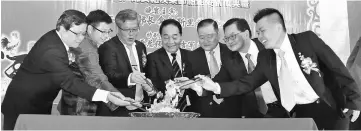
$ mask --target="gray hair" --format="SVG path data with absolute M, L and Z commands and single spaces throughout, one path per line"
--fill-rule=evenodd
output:
M 125 9 L 120 11 L 119 11 L 115 18 L 115 24 L 119 27 L 120 27 L 120 23 L 125 22 L 127 20 L 137 20 L 139 26 L 140 22 L 140 15 L 135 11 L 131 9 Z

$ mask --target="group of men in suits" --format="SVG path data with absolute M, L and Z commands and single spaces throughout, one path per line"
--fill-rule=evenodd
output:
M 348 129 L 350 121 L 353 122 L 358 118 L 361 106 L 361 98 L 359 88 L 345 66 L 331 48 L 324 43 L 315 33 L 308 31 L 297 34 L 287 34 L 283 16 L 278 10 L 271 8 L 266 8 L 257 12 L 253 20 L 256 24 L 256 31 L 258 35 L 258 40 L 264 45 L 265 49 L 258 52 L 257 65 L 251 73 L 231 82 L 218 82 L 206 76 L 199 75 L 195 77 L 203 80 L 194 84 L 183 88 L 187 89 L 190 88 L 200 93 L 203 91 L 196 88 L 202 87 L 204 89 L 212 92 L 220 97 L 227 97 L 237 95 L 241 95 L 254 90 L 257 96 L 257 90 L 264 91 L 264 84 L 268 81 L 271 85 L 275 96 L 285 110 L 287 115 L 291 117 L 302 118 L 313 118 L 319 129 Z M 249 36 L 249 30 L 244 31 L 240 30 L 237 34 L 237 38 Z M 235 45 L 228 42 L 231 48 Z M 254 61 L 248 59 L 248 64 Z M 227 26 L 226 28 L 226 36 L 228 35 Z M 264 95 L 264 97 L 273 98 L 270 96 Z M 245 51 L 240 50 L 241 55 Z M 252 50 L 252 44 L 249 49 Z M 188 83 L 193 82 L 191 79 Z
M 81 98 L 86 98 L 81 101 L 87 105 L 95 104 L 95 108 L 92 113 L 82 113 L 77 111 L 74 115 L 125 116 L 129 116 L 130 112 L 139 111 L 140 102 L 149 102 L 155 95 L 159 91 L 164 93 L 166 80 L 185 80 L 191 78 L 196 78 L 180 84 L 183 88 L 180 94 L 181 98 L 177 105 L 182 111 L 197 112 L 203 117 L 228 118 L 251 118 L 270 117 L 274 118 L 293 117 L 313 117 L 319 129 L 346 129 L 350 120 L 348 111 L 353 114 L 352 121 L 356 120 L 359 114 L 360 104 L 360 92 L 346 68 L 332 50 L 319 38 L 313 33 L 308 31 L 298 34 L 287 35 L 282 14 L 278 10 L 267 8 L 259 11 L 254 18 L 259 39 L 252 39 L 252 34 L 246 19 L 232 18 L 223 25 L 225 44 L 220 43 L 219 31 L 217 22 L 211 19 L 205 19 L 200 21 L 197 26 L 197 30 L 200 47 L 192 51 L 185 50 L 180 48 L 183 33 L 181 24 L 173 19 L 164 20 L 161 24 L 159 30 L 163 47 L 147 55 L 146 46 L 141 42 L 136 40 L 140 27 L 140 17 L 136 11 L 129 9 L 122 10 L 115 16 L 115 24 L 118 30 L 117 35 L 108 40 L 105 36 L 109 36 L 111 31 L 109 17 L 104 11 L 97 10 L 90 13 L 87 17 L 81 12 L 74 10 L 67 10 L 60 16 L 55 30 L 50 31 L 40 38 L 31 50 L 8 88 L 2 107 L 5 123 L 4 129 L 12 129 L 19 114 L 50 114 L 51 104 L 56 96 L 60 89 Z M 81 42 L 81 52 L 75 56 L 75 62 L 80 73 L 76 76 L 77 70 L 73 68 L 70 57 L 72 53 L 68 54 L 69 48 L 77 48 Z M 186 86 L 182 86 L 196 80 L 202 80 Z M 90 101 L 103 101 L 95 103 Z

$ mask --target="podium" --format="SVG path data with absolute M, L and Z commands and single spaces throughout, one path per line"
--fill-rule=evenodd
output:
M 317 130 L 317 127 L 313 119 L 309 118 L 147 118 L 125 117 L 111 117 L 89 116 L 43 115 L 39 115 L 21 114 L 18 119 L 15 126 L 15 130 Z

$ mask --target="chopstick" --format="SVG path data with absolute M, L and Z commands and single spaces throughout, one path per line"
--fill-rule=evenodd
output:
M 146 109 L 139 106 L 133 103 L 136 103 L 128 100 L 124 100 L 125 101 L 129 102 L 131 105 L 136 107 L 141 110 L 145 112 L 148 112 L 148 110 L 146 110 Z M 119 99 L 123 100 L 124 99 L 122 99 L 119 97 L 115 95 L 112 96 L 119 98 L 117 99 Z M 111 92 L 110 94 L 112 95 Z
M 203 79 L 196 79 L 195 81 L 181 86 L 178 88 L 181 88 L 188 85 L 195 83 Z

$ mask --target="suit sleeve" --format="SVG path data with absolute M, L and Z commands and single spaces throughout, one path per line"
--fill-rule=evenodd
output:
M 82 72 L 87 75 L 86 80 L 87 78 L 87 82 L 94 83 L 93 85 L 98 85 L 94 87 L 113 92 L 119 92 L 108 80 L 107 76 L 104 74 L 98 62 L 97 52 L 88 52 L 84 51 L 80 56 L 79 54 L 79 61 L 77 62 Z M 110 102 L 109 101 L 106 105 L 112 110 L 115 110 L 118 106 L 113 104 Z
M 267 58 L 266 52 L 262 51 L 259 55 L 257 61 L 258 64 L 257 65 L 253 71 L 252 73 L 242 77 L 238 80 L 237 80 L 230 82 L 219 83 L 219 84 L 221 88 L 221 92 L 220 96 L 223 97 L 229 97 L 229 96 L 245 94 L 249 92 L 254 90 L 266 82 L 267 80 L 266 76 L 265 76 L 262 67 L 263 69 L 266 60 L 263 58 Z
M 104 44 L 98 49 L 99 57 L 99 62 L 106 76 L 108 76 L 109 81 L 114 84 L 119 85 L 124 85 L 126 86 L 116 86 L 119 88 L 128 88 L 126 85 L 127 85 L 127 81 L 129 74 L 130 73 L 123 73 L 118 71 L 117 68 L 117 58 L 118 60 L 116 53 L 117 53 L 116 48 L 111 47 L 110 45 Z
M 42 59 L 44 60 L 43 63 L 44 70 L 45 70 L 52 73 L 51 78 L 54 83 L 58 85 L 63 89 L 69 92 L 91 101 L 94 93 L 95 93 L 96 89 L 95 87 L 90 86 L 87 84 L 83 82 L 78 78 L 75 75 L 71 70 L 68 65 L 68 63 L 67 59 L 64 59 L 64 53 L 58 50 L 53 49 L 45 52 Z
M 150 79 L 157 90 L 163 92 L 164 94 L 165 88 L 162 86 L 165 86 L 163 83 L 163 85 L 161 84 L 161 80 L 159 78 L 161 77 L 159 77 L 157 68 L 156 64 L 156 60 L 154 59 L 154 55 L 156 54 L 151 54 L 147 56 L 147 62 L 145 70 L 146 74 L 146 76 Z
M 347 69 L 340 59 L 339 58 L 328 45 L 325 44 L 317 35 L 312 32 L 309 32 L 309 38 L 316 54 L 320 61 L 322 61 L 329 70 L 335 74 L 336 80 L 338 84 L 340 84 L 341 87 L 345 96 L 346 96 L 346 103 L 345 107 L 351 109 L 356 109 L 360 110 L 361 108 L 361 101 L 360 92 L 354 80 L 351 76 Z

